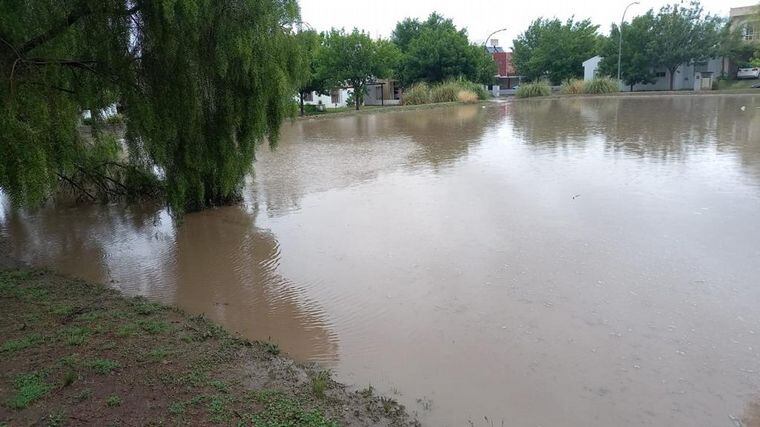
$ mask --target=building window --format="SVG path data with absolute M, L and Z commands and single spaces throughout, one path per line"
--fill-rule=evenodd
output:
M 340 90 L 338 89 L 333 89 L 331 92 L 331 102 L 334 104 L 338 104 L 341 102 L 340 95 Z
M 753 26 L 748 24 L 749 25 L 745 25 L 742 32 L 742 36 L 745 41 L 750 41 L 755 39 L 755 33 L 754 28 Z
M 304 98 L 304 101 L 309 102 L 313 102 L 314 99 L 313 92 L 309 92 Z
M 665 77 L 666 76 L 666 72 L 662 71 L 658 72 L 656 72 L 654 73 L 654 77 L 659 78 Z

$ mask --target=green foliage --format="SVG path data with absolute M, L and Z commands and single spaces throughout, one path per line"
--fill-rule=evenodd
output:
M 106 400 L 106 405 L 109 407 L 116 407 L 121 405 L 122 401 L 120 397 L 116 395 L 110 395 Z
M 198 209 L 238 199 L 244 176 L 251 170 L 255 147 L 267 138 L 273 145 L 294 91 L 299 56 L 291 29 L 299 14 L 296 0 L 175 0 L 171 1 L 71 0 L 56 2 L 54 8 L 48 0 L 0 2 L 0 73 L 3 77 L 0 94 L 0 185 L 17 204 L 39 204 L 64 183 L 93 200 L 118 188 L 120 193 L 130 193 L 123 186 L 144 192 L 151 177 L 165 188 L 165 197 L 175 212 Z M 124 107 L 125 143 L 114 144 L 98 126 L 105 121 L 101 111 L 116 103 Z M 93 134 L 91 138 L 78 130 L 82 110 L 92 111 Z
M 651 57 L 654 66 L 666 68 L 669 72 L 670 78 L 670 89 L 673 89 L 675 71 L 681 63 L 706 60 L 719 54 L 721 50 L 720 45 L 723 21 L 719 17 L 704 13 L 703 7 L 695 1 L 687 5 L 675 4 L 663 7 L 655 17 L 651 30 Z
M 565 94 L 582 94 L 585 92 L 584 87 L 584 81 L 582 80 L 573 78 L 563 82 L 560 89 L 560 93 Z
M 431 92 L 430 87 L 426 82 L 421 82 L 415 84 L 405 91 L 403 97 L 403 101 L 404 105 L 416 105 L 427 104 L 431 102 Z
M 619 92 L 619 85 L 616 79 L 609 78 L 605 77 L 600 77 L 585 82 L 583 92 L 587 94 L 603 94 L 610 93 Z
M 293 426 L 318 427 L 337 427 L 337 423 L 326 418 L 323 413 L 317 410 L 305 410 L 297 401 L 277 392 L 265 392 L 256 393 L 255 399 L 263 406 L 263 410 L 250 418 L 253 425 L 265 427 Z
M 324 41 L 317 57 L 318 73 L 327 77 L 327 84 L 332 87 L 349 86 L 353 88 L 355 106 L 357 111 L 363 103 L 368 84 L 377 78 L 389 77 L 392 73 L 397 52 L 394 46 L 386 41 L 371 39 L 367 33 L 354 29 L 351 33 L 334 29 L 324 36 Z
M 311 378 L 312 390 L 315 396 L 321 399 L 325 397 L 325 391 L 328 385 L 330 378 L 330 371 L 320 371 Z
M 31 403 L 39 399 L 45 395 L 51 390 L 51 386 L 45 382 L 42 374 L 37 372 L 17 376 L 14 382 L 15 393 L 6 402 L 9 407 L 13 409 L 21 409 L 25 408 Z
M 112 360 L 106 359 L 95 359 L 88 362 L 88 366 L 92 369 L 98 374 L 105 375 L 110 373 L 121 366 L 118 362 Z
M 512 61 L 519 74 L 524 76 L 533 81 L 543 78 L 547 78 L 553 83 L 557 84 L 568 79 L 582 76 L 583 70 L 581 63 L 595 54 L 598 37 L 597 32 L 598 27 L 591 24 L 590 19 L 576 22 L 571 18 L 564 23 L 557 19 L 549 19 L 539 18 L 531 23 L 528 29 L 513 41 L 513 52 Z
M 430 93 L 431 103 L 453 102 L 457 101 L 457 95 L 460 90 L 460 88 L 456 81 L 448 81 L 432 86 Z
M 466 29 L 458 30 L 451 19 L 447 19 L 437 13 L 433 13 L 424 21 L 408 18 L 398 23 L 391 37 L 391 41 L 402 51 L 399 67 L 399 78 L 407 85 L 422 81 L 433 83 L 453 78 L 462 78 L 483 83 L 490 83 L 497 73 L 496 64 L 483 47 L 470 44 Z
M 19 339 L 5 341 L 0 348 L 0 353 L 7 352 L 13 352 L 25 349 L 36 345 L 42 342 L 43 340 L 42 336 L 38 334 L 33 333 Z
M 328 79 L 325 73 L 320 71 L 317 61 L 323 40 L 322 35 L 312 30 L 298 32 L 295 37 L 298 50 L 298 57 L 299 63 L 297 67 L 297 91 L 299 95 L 300 116 L 305 115 L 304 97 L 313 92 L 320 94 L 325 94 L 329 91 L 328 83 Z
M 440 83 L 431 85 L 424 82 L 418 83 L 414 85 L 408 90 L 404 92 L 403 100 L 405 105 L 416 105 L 432 103 L 453 102 L 461 101 L 464 102 L 473 102 L 488 99 L 490 95 L 481 85 L 462 79 L 451 79 Z M 460 92 L 467 92 L 467 94 L 463 94 L 464 99 L 460 99 Z M 469 94 L 474 95 L 474 101 L 472 98 Z
M 621 80 L 627 85 L 654 83 L 654 65 L 655 61 L 652 50 L 653 42 L 653 29 L 656 16 L 650 11 L 645 14 L 635 17 L 630 24 L 625 23 L 622 28 L 623 41 L 621 59 Z M 599 74 L 603 76 L 617 77 L 617 69 L 620 29 L 617 25 L 613 24 L 610 36 L 603 39 L 600 43 L 600 54 L 603 58 L 599 66 Z
M 548 83 L 544 81 L 539 81 L 539 82 L 523 84 L 519 86 L 516 92 L 515 96 L 519 98 L 525 98 L 547 96 L 551 95 L 551 89 Z

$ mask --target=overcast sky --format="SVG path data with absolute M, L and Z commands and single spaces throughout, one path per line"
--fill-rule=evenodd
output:
M 493 38 L 498 39 L 502 47 L 511 47 L 511 42 L 517 35 L 525 30 L 532 20 L 542 16 L 566 19 L 574 15 L 578 19 L 590 18 L 606 34 L 611 23 L 619 21 L 625 7 L 631 0 L 616 1 L 612 0 L 532 0 L 524 1 L 510 0 L 319 0 L 300 0 L 302 19 L 317 30 L 327 30 L 332 27 L 349 29 L 356 27 L 370 32 L 373 37 L 388 37 L 398 21 L 406 17 L 424 18 L 435 10 L 452 19 L 458 27 L 466 27 L 472 41 L 481 42 L 493 31 L 506 27 L 507 31 L 496 34 Z M 701 0 L 706 11 L 728 17 L 729 8 L 757 4 L 751 0 Z M 626 19 L 644 13 L 651 8 L 658 9 L 667 2 L 663 0 L 640 0 L 640 5 L 630 6 Z

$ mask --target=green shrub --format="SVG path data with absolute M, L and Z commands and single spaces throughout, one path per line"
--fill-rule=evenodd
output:
M 483 85 L 466 80 L 460 79 L 458 82 L 461 90 L 470 91 L 476 94 L 479 100 L 485 100 L 490 98 L 490 94 Z
M 603 94 L 610 93 L 619 92 L 619 85 L 617 80 L 607 77 L 599 77 L 585 82 L 584 87 L 584 93 L 591 94 Z
M 460 90 L 460 86 L 457 81 L 447 81 L 433 86 L 430 91 L 430 98 L 432 103 L 454 102 L 457 101 L 457 95 Z
M 422 82 L 414 85 L 405 92 L 403 98 L 403 105 L 416 105 L 427 104 L 431 102 L 430 87 L 426 83 Z
M 551 89 L 548 83 L 542 81 L 533 83 L 529 83 L 520 85 L 516 92 L 516 97 L 521 98 L 525 98 L 547 96 L 551 95 Z
M 561 94 L 581 94 L 585 93 L 585 82 L 579 79 L 569 79 L 562 83 L 560 90 Z

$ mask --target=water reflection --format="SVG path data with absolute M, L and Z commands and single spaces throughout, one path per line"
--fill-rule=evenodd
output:
M 516 135 L 527 143 L 539 147 L 552 149 L 585 146 L 594 137 L 604 137 L 607 150 L 650 159 L 654 158 L 662 160 L 679 159 L 712 143 L 717 143 L 719 149 L 725 146 L 734 146 L 737 141 L 760 141 L 760 100 L 753 96 L 702 98 L 697 102 L 690 96 L 677 96 L 669 98 L 634 97 L 625 99 L 617 98 L 592 98 L 541 100 L 515 103 L 512 107 L 510 118 Z M 738 148 L 747 148 L 754 156 L 757 152 L 756 147 L 740 144 Z
M 265 340 L 271 337 L 285 350 L 329 365 L 337 360 L 338 342 L 319 306 L 303 298 L 296 286 L 278 275 L 276 270 L 280 254 L 277 241 L 272 233 L 257 228 L 253 222 L 254 215 L 241 207 L 222 208 L 186 216 L 181 227 L 175 225 L 165 210 L 153 206 L 93 205 L 56 205 L 30 211 L 10 209 L 6 209 L 2 230 L 3 247 L 11 257 L 33 265 L 49 266 L 65 274 L 111 285 L 129 294 L 139 294 L 182 307 L 191 313 L 204 314 L 248 338 Z
M 402 169 L 439 171 L 467 154 L 472 146 L 479 142 L 487 128 L 497 124 L 498 112 L 493 109 L 485 109 L 477 104 L 455 108 L 443 108 L 415 113 L 392 113 L 359 115 L 332 119 L 301 120 L 286 124 L 282 130 L 282 142 L 274 152 L 261 150 L 255 168 L 255 178 L 247 188 L 247 201 L 266 201 L 266 211 L 269 216 L 277 216 L 298 210 L 302 199 L 305 195 L 357 185 L 374 179 L 380 175 Z

